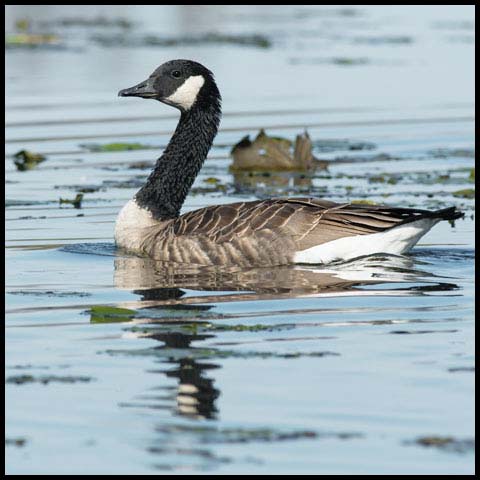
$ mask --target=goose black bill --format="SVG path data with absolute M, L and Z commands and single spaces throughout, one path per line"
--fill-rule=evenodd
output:
M 154 82 L 152 78 L 148 78 L 147 80 L 140 83 L 130 88 L 124 89 L 119 91 L 118 96 L 123 97 L 132 97 L 151 98 L 155 98 L 158 94 L 154 88 Z

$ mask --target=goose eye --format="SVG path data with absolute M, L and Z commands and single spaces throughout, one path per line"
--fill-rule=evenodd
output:
M 172 72 L 171 75 L 176 78 L 180 78 L 181 76 L 181 72 L 177 70 L 176 70 Z

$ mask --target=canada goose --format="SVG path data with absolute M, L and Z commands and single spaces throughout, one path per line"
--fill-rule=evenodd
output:
M 180 119 L 171 140 L 144 185 L 119 213 L 115 229 L 115 240 L 118 247 L 162 261 L 207 265 L 269 266 L 299 263 L 325 263 L 378 253 L 404 254 L 439 221 L 456 219 L 464 215 L 454 207 L 433 211 L 381 206 L 342 204 L 311 198 L 280 198 L 212 206 L 180 215 L 180 210 L 189 191 L 206 158 L 218 129 L 221 115 L 221 97 L 212 73 L 201 64 L 188 60 L 172 60 L 158 67 L 147 80 L 131 88 L 121 90 L 118 96 L 132 96 L 155 99 L 180 110 Z

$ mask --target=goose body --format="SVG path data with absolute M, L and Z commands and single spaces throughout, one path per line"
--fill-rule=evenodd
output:
M 163 64 L 144 82 L 134 87 L 120 91 L 119 96 L 137 96 L 156 99 L 179 109 L 181 114 L 175 133 L 144 185 L 120 212 L 115 225 L 115 240 L 118 247 L 162 261 L 204 265 L 269 266 L 299 263 L 329 263 L 377 253 L 403 254 L 415 245 L 422 236 L 441 220 L 453 220 L 463 215 L 454 207 L 433 211 L 372 205 L 342 204 L 311 198 L 282 198 L 211 206 L 180 215 L 180 210 L 191 186 L 207 155 L 218 129 L 220 118 L 220 94 L 210 71 L 198 63 L 187 60 L 175 60 Z

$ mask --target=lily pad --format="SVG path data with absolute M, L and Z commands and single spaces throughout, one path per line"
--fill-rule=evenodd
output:
M 80 147 L 84 148 L 92 152 L 114 152 L 134 150 L 151 149 L 151 146 L 139 143 L 129 143 L 113 142 L 115 143 L 99 144 L 93 143 L 81 144 Z
M 61 39 L 58 35 L 52 34 L 32 34 L 23 32 L 21 33 L 7 34 L 5 37 L 5 44 L 6 48 L 11 48 L 26 47 L 30 48 L 35 47 L 62 47 L 63 43 Z
M 204 178 L 203 182 L 208 184 L 215 185 L 219 184 L 221 181 L 221 180 L 215 177 L 209 177 L 205 179 Z
M 136 311 L 128 309 L 105 306 L 93 306 L 89 311 L 91 315 L 90 320 L 91 323 L 110 323 L 125 322 L 129 321 L 136 315 Z

